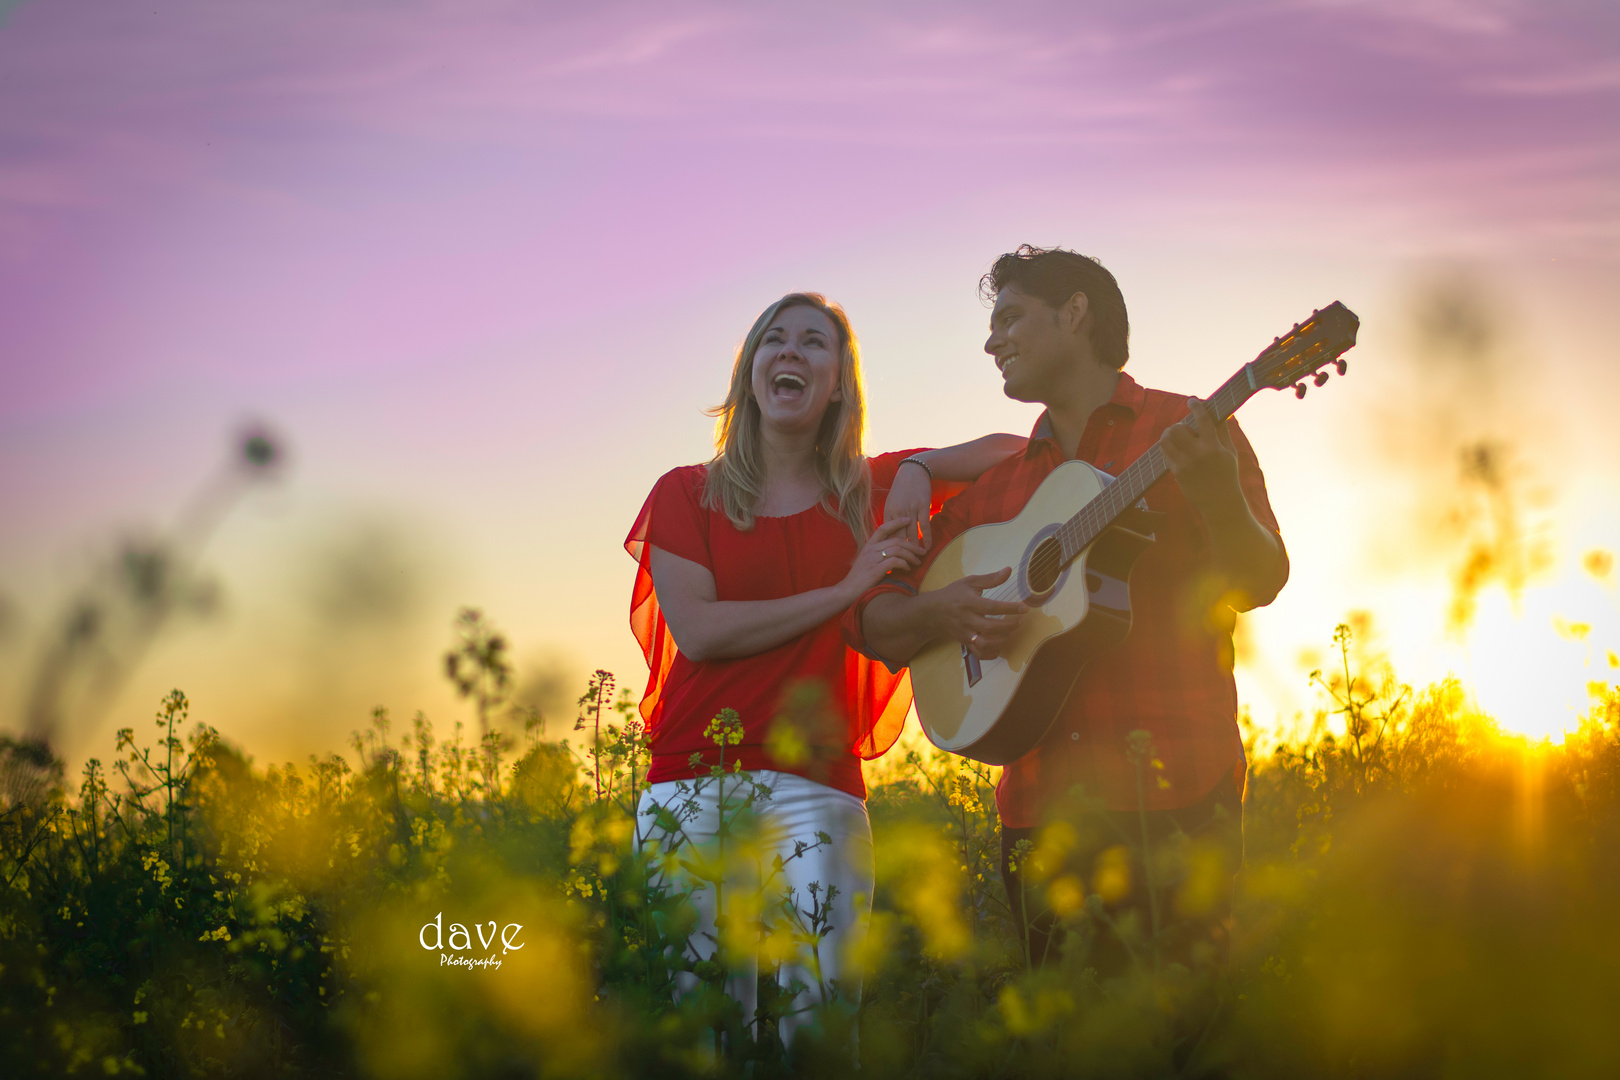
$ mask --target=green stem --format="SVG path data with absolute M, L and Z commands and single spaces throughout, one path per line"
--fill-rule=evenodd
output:
M 1153 968 L 1156 975 L 1160 969 L 1159 912 L 1148 824 L 1143 773 L 1143 755 L 1138 756 L 1136 763 L 1136 780 L 1142 848 L 1142 863 L 1150 901 L 1150 920 Z

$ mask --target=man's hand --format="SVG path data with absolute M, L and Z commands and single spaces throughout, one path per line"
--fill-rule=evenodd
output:
M 896 667 L 907 663 L 925 646 L 944 637 L 957 641 L 981 659 L 993 659 L 1006 647 L 1028 608 L 1020 603 L 998 601 L 985 598 L 983 592 L 1005 583 L 1011 575 L 1010 567 L 993 574 L 968 576 L 938 590 L 913 596 L 890 592 L 878 595 L 869 602 L 862 613 L 863 635 L 870 650 Z
M 1241 487 L 1238 458 L 1225 420 L 1218 422 L 1205 402 L 1189 398 L 1189 421 L 1166 428 L 1158 444 L 1181 490 L 1203 518 L 1208 530 L 1211 556 L 1215 569 L 1227 579 L 1223 588 L 1235 591 L 1227 600 L 1236 611 L 1271 602 L 1286 580 L 1286 562 L 1279 539 L 1255 518 Z
M 1208 517 L 1242 503 L 1238 459 L 1225 421 L 1218 421 L 1205 403 L 1195 398 L 1188 401 L 1190 416 L 1188 421 L 1170 426 L 1161 435 L 1159 445 L 1171 472 L 1188 500 Z
M 984 591 L 996 588 L 1010 579 L 1011 567 L 992 574 L 966 576 L 945 587 L 922 596 L 935 637 L 949 637 L 959 642 L 980 659 L 992 659 L 1000 655 L 1016 632 L 1028 608 L 1022 603 L 992 600 L 983 596 Z

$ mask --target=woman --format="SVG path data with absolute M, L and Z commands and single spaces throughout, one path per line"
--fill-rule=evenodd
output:
M 791 896 L 801 923 L 821 920 L 832 927 L 813 954 L 806 948 L 783 966 L 782 985 L 798 979 L 811 989 L 792 1004 L 780 1030 L 786 1042 L 819 1000 L 858 1001 L 859 973 L 849 973 L 844 956 L 868 915 L 874 873 L 860 759 L 880 756 L 897 738 L 910 702 L 909 681 L 854 653 L 842 642 L 839 617 L 861 594 L 891 571 L 913 569 L 922 557 L 933 482 L 970 481 L 1025 442 L 1014 436 L 993 436 L 942 450 L 862 456 L 865 413 L 858 344 L 842 309 L 815 293 L 791 293 L 758 317 L 737 354 L 727 401 L 717 409 L 717 454 L 709 464 L 676 468 L 656 482 L 625 544 L 640 566 L 632 604 L 632 624 L 649 663 L 650 679 L 642 705 L 653 759 L 637 829 L 667 844 L 669 818 L 653 808 L 684 809 L 681 832 L 696 845 L 710 842 L 721 829 L 720 783 L 705 779 L 724 753 L 728 804 L 758 792 L 750 810 L 784 864 L 766 872 L 770 897 Z M 691 939 L 697 958 L 708 958 L 716 940 L 713 888 L 693 892 L 701 923 Z M 712 722 L 725 709 L 735 710 L 742 729 L 719 748 Z M 754 983 L 744 971 L 733 987 L 751 1023 Z M 873 528 L 873 509 L 883 504 L 885 524 Z M 738 781 L 728 777 L 735 763 L 748 773 Z

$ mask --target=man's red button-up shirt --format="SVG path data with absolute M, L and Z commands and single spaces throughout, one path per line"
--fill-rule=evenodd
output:
M 1039 825 L 1043 811 L 1076 784 L 1114 810 L 1135 810 L 1138 805 L 1138 768 L 1128 755 L 1129 732 L 1147 729 L 1164 769 L 1146 774 L 1143 784 L 1148 809 L 1175 809 L 1199 802 L 1227 775 L 1242 775 L 1245 759 L 1238 727 L 1232 641 L 1235 614 L 1215 578 L 1205 522 L 1168 473 L 1145 494 L 1148 507 L 1166 516 L 1131 574 L 1132 626 L 1125 640 L 1083 670 L 1053 727 L 1035 750 L 1005 767 L 997 792 L 1001 821 L 1010 828 Z M 935 555 L 965 528 L 1014 518 L 1044 478 L 1065 459 L 1043 413 L 1023 454 L 1014 454 L 946 504 L 932 520 L 933 549 L 919 570 L 872 589 L 845 615 L 844 636 L 855 649 L 880 660 L 867 646 L 861 624 L 865 606 L 882 592 L 914 592 Z M 1123 372 L 1112 398 L 1090 416 L 1075 456 L 1115 476 L 1156 443 L 1164 429 L 1187 416 L 1186 397 L 1144 388 Z M 1257 521 L 1276 534 L 1277 527 L 1256 456 L 1234 419 L 1230 424 L 1243 493 Z

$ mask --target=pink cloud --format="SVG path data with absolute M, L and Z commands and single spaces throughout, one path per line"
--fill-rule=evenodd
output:
M 20 7 L 1 36 L 0 294 L 10 338 L 8 410 L 25 409 L 186 371 L 250 380 L 327 366 L 381 367 L 505 337 L 758 264 L 796 246 L 823 249 L 932 206 L 993 205 L 1010 190 L 1035 206 L 1084 199 L 1112 214 L 1220 232 L 1280 227 L 1282 206 L 1331 205 L 1349 233 L 1374 221 L 1404 243 L 1441 233 L 1568 240 L 1614 235 L 1615 38 L 1606 4 L 1233 2 L 1185 7 L 1135 4 L 738 4 L 327 3 L 309 0 L 245 7 L 192 2 L 145 9 L 69 1 Z

